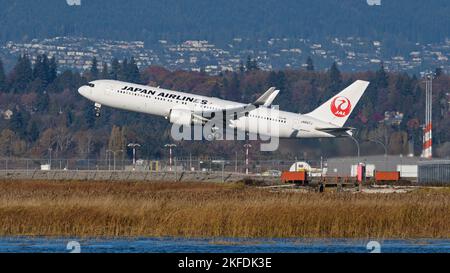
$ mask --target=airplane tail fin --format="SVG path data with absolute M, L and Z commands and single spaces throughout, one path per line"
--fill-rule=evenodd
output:
M 368 86 L 370 82 L 358 80 L 352 84 L 339 93 L 317 108 L 311 112 L 305 115 L 326 122 L 338 127 L 342 127 L 345 123 Z

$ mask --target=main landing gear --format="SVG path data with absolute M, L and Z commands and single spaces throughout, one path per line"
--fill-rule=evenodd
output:
M 101 116 L 101 104 L 97 103 L 94 104 L 95 117 L 97 117 L 97 118 Z
M 208 134 L 206 137 L 208 141 L 213 141 L 217 139 L 220 139 L 222 136 L 220 132 L 219 133 L 220 128 L 215 126 L 211 128 L 211 134 Z

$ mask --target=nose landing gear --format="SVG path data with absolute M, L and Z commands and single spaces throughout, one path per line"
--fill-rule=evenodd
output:
M 95 117 L 97 117 L 97 118 L 101 116 L 101 104 L 97 103 L 94 104 Z

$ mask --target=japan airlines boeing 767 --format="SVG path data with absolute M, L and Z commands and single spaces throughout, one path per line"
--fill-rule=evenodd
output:
M 181 125 L 204 124 L 220 115 L 227 128 L 235 128 L 243 132 L 258 134 L 261 127 L 274 127 L 278 130 L 266 133 L 266 135 L 283 138 L 322 138 L 351 136 L 353 128 L 343 126 L 368 86 L 370 82 L 358 80 L 308 114 L 302 114 L 283 111 L 272 111 L 271 106 L 279 91 L 272 87 L 254 102 L 247 104 L 225 100 L 219 98 L 202 96 L 159 88 L 112 80 L 97 80 L 88 83 L 77 90 L 81 95 L 94 102 L 96 116 L 100 116 L 100 110 L 102 105 L 120 109 L 166 117 L 171 123 Z

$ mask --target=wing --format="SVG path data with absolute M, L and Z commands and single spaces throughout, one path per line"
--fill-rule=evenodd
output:
M 238 118 L 243 116 L 250 111 L 261 106 L 266 107 L 270 107 L 280 90 L 276 90 L 276 87 L 271 87 L 261 96 L 257 100 L 252 103 L 235 107 L 224 108 L 219 111 L 225 116 L 223 117 L 231 118 L 235 119 L 236 116 Z M 193 115 L 194 118 L 205 122 L 214 117 L 218 110 L 208 111 L 194 112 Z

